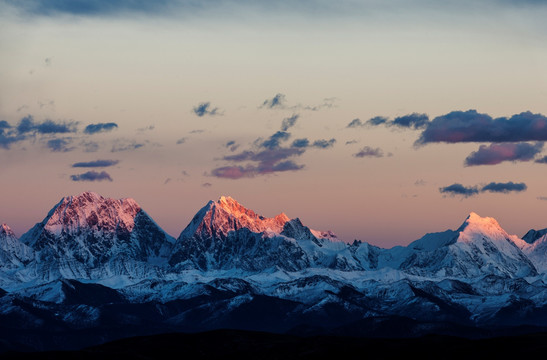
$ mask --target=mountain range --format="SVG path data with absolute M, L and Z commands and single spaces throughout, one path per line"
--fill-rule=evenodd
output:
M 167 234 L 133 199 L 108 199 L 90 191 L 76 196 L 65 197 L 49 211 L 46 217 L 18 239 L 7 225 L 0 226 L 0 336 L 16 348 L 47 349 L 71 349 L 124 337 L 172 331 L 199 331 L 224 328 L 292 333 L 324 333 L 358 336 L 414 336 L 431 333 L 477 336 L 527 329 L 547 329 L 547 229 L 531 230 L 521 238 L 504 231 L 495 219 L 471 213 L 457 229 L 428 234 L 408 245 L 385 249 L 360 241 L 345 244 L 331 232 L 310 229 L 297 218 L 291 219 L 282 213 L 272 218 L 263 217 L 229 197 L 207 202 L 176 239 Z

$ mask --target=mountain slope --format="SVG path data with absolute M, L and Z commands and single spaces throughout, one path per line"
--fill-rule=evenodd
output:
M 535 276 L 537 272 L 534 266 L 520 248 L 524 242 L 516 236 L 507 234 L 494 218 L 483 218 L 475 213 L 471 213 L 459 229 L 454 232 L 449 231 L 444 233 L 430 234 L 408 246 L 408 254 L 406 260 L 401 264 L 400 269 L 413 274 L 442 277 L 450 277 L 473 278 L 492 274 L 500 276 L 514 277 Z
M 21 241 L 36 251 L 36 273 L 38 277 L 50 280 L 58 278 L 102 278 L 117 275 L 133 275 L 144 276 L 147 272 L 152 271 L 151 265 L 165 263 L 173 241 L 141 208 L 133 199 L 110 199 L 91 192 L 85 192 L 77 196 L 65 197 L 50 211 L 44 220 L 22 236 Z

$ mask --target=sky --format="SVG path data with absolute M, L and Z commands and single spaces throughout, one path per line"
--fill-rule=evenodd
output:
M 529 230 L 547 228 L 547 145 L 547 16 L 547 1 L 534 0 L 434 1 L 426 0 L 358 1 L 166 0 L 153 2 L 142 0 L 0 0 L 0 222 L 9 224 L 18 236 L 40 221 L 62 197 L 92 191 L 113 198 L 133 197 L 165 231 L 176 238 L 201 207 L 225 194 L 268 218 L 283 212 L 316 230 L 331 230 L 345 241 L 361 240 L 386 248 L 410 243 L 426 233 L 458 228 L 470 212 L 496 218 L 507 232 L 521 236 Z

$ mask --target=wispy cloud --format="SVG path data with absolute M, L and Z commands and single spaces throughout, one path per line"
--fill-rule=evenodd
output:
M 382 116 L 378 116 L 371 118 L 365 122 L 362 121 L 358 118 L 352 120 L 346 127 L 348 128 L 373 127 L 382 125 L 390 127 L 406 128 L 413 129 L 420 129 L 426 127 L 429 121 L 429 117 L 425 114 L 413 113 L 406 115 L 397 117 L 391 121 L 386 117 Z
M 84 173 L 75 175 L 71 175 L 71 180 L 74 181 L 110 181 L 114 181 L 111 177 L 107 172 L 103 171 L 99 172 L 93 171 L 89 171 Z
M 51 151 L 56 152 L 66 152 L 74 150 L 76 148 L 70 146 L 72 143 L 72 138 L 58 138 L 54 139 L 51 139 L 46 142 L 46 145 Z
M 383 151 L 379 148 L 373 148 L 369 146 L 364 146 L 360 151 L 352 155 L 355 157 L 363 158 L 364 157 L 382 157 L 384 156 Z
M 193 111 L 198 117 L 202 117 L 206 115 L 210 116 L 221 115 L 222 115 L 219 108 L 217 107 L 212 107 L 210 102 L 203 102 L 194 107 L 193 106 Z
M 287 130 L 295 125 L 297 120 L 298 120 L 299 116 L 298 114 L 294 114 L 291 116 L 283 119 L 281 127 L 282 132 L 283 131 L 287 131 Z
M 481 145 L 477 151 L 471 153 L 465 160 L 465 166 L 490 165 L 494 165 L 506 161 L 510 161 L 514 162 L 519 161 L 530 161 L 543 150 L 543 143 L 540 142 L 533 144 L 522 142 L 524 143 L 496 143 L 488 145 Z
M 118 139 L 112 147 L 110 152 L 115 152 L 128 151 L 135 150 L 145 146 L 145 144 L 143 143 L 139 143 L 134 140 L 124 140 Z
M 266 108 L 270 109 L 279 108 L 284 108 L 286 103 L 286 97 L 284 94 L 278 93 L 273 98 L 264 100 L 263 104 L 258 108 Z
M 87 125 L 83 132 L 86 134 L 94 134 L 104 132 L 108 132 L 118 128 L 118 124 L 111 122 L 107 123 L 103 123 L 91 124 Z
M 116 165 L 119 163 L 119 160 L 97 160 L 93 161 L 83 162 L 78 162 L 73 164 L 72 167 L 77 168 L 87 168 L 104 167 L 108 167 Z

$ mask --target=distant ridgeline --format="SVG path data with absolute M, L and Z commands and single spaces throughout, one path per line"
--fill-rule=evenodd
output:
M 196 215 L 176 240 L 163 231 L 133 199 L 111 199 L 87 191 L 77 196 L 64 197 L 41 221 L 18 239 L 7 225 L 0 226 L 0 335 L 7 349 L 68 349 L 91 345 L 122 337 L 177 331 L 191 332 L 225 328 L 279 332 L 323 333 L 362 336 L 415 336 L 432 333 L 472 336 L 486 336 L 512 329 L 531 331 L 547 329 L 547 230 L 531 230 L 522 238 L 507 234 L 494 219 L 471 213 L 458 229 L 428 234 L 408 246 L 383 249 L 358 240 L 350 244 L 340 241 L 333 233 L 308 229 L 298 218 L 290 219 L 283 213 L 272 218 L 265 218 L 246 208 L 230 197 L 208 202 Z

